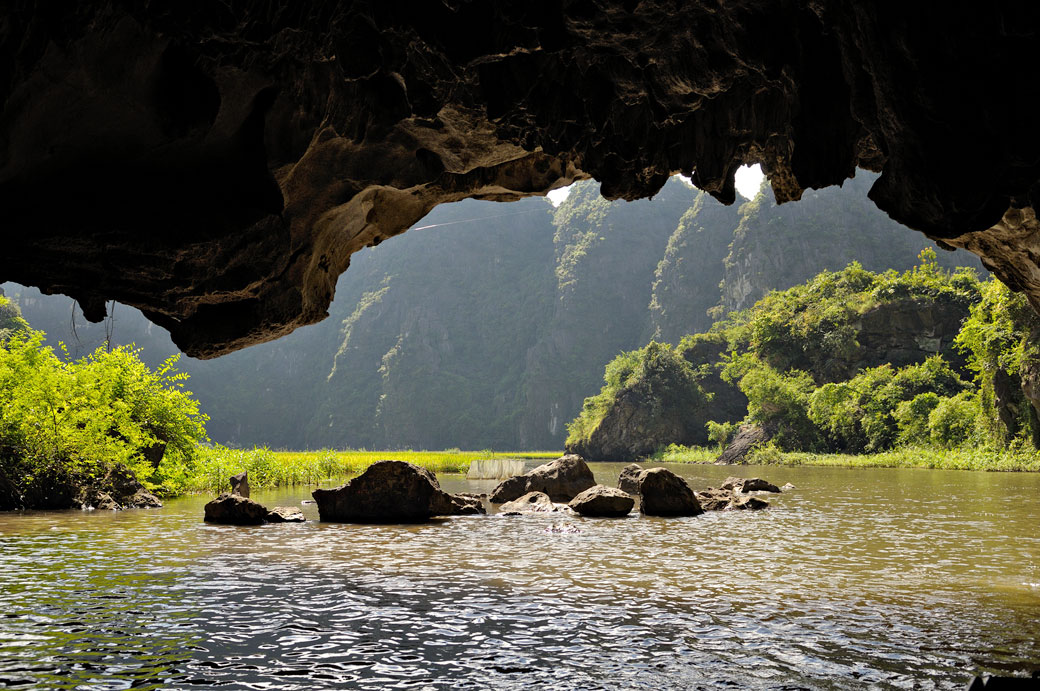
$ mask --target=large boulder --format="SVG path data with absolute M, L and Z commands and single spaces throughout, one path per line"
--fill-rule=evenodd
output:
M 483 513 L 483 508 L 475 501 L 454 497 L 442 491 L 434 474 L 429 470 L 404 461 L 384 460 L 373 464 L 357 477 L 334 489 L 316 489 L 313 493 L 321 521 L 371 523 L 394 522 L 423 522 L 436 515 L 459 515 L 465 513 Z
M 238 495 L 224 493 L 205 505 L 204 522 L 234 525 L 260 525 L 268 521 L 269 512 L 267 508 L 255 501 Z
M 684 480 L 665 468 L 655 468 L 642 471 L 640 476 L 639 485 L 640 509 L 642 514 L 655 516 L 695 516 L 701 514 L 703 510 L 693 492 Z
M 619 476 L 618 489 L 619 489 L 631 495 L 638 495 L 639 491 L 639 478 L 644 469 L 637 464 L 632 463 L 623 468 Z
M 553 501 L 568 502 L 580 493 L 596 484 L 592 472 L 582 457 L 575 454 L 568 454 L 545 464 L 541 465 L 524 475 L 510 478 L 499 484 L 491 494 L 490 501 L 494 503 L 500 503 L 512 501 L 530 492 L 536 491 L 546 493 Z
M 622 517 L 628 515 L 634 506 L 634 498 L 627 492 L 617 488 L 612 488 L 602 485 L 595 485 L 576 496 L 569 504 L 572 509 L 583 516 L 596 517 Z
M 507 514 L 542 513 L 551 513 L 559 510 L 553 503 L 550 497 L 545 493 L 536 491 L 532 491 L 522 496 L 515 500 L 502 504 L 499 508 L 500 513 Z

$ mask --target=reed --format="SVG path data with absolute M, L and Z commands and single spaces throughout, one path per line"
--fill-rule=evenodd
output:
M 379 451 L 357 450 L 273 451 L 265 447 L 248 450 L 231 449 L 223 446 L 200 448 L 194 469 L 183 486 L 187 492 L 218 492 L 227 490 L 229 477 L 244 471 L 248 472 L 251 488 L 260 489 L 303 484 L 310 485 L 332 484 L 343 480 L 348 476 L 361 473 L 369 466 L 379 460 L 395 460 L 406 461 L 425 468 L 437 474 L 465 474 L 472 460 L 490 458 L 551 459 L 560 456 L 559 452 L 498 452 L 486 449 L 481 451 L 463 451 L 456 449 L 441 451 Z

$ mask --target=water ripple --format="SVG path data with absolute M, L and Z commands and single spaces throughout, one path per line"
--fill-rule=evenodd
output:
M 969 473 L 770 468 L 761 474 L 801 488 L 777 498 L 769 512 L 718 513 L 687 519 L 591 520 L 568 516 L 462 517 L 414 526 L 302 524 L 241 528 L 201 524 L 202 497 L 179 500 L 158 511 L 0 515 L 0 688 L 459 689 L 700 689 L 959 688 L 976 671 L 1023 674 L 1040 666 L 1040 539 L 1034 530 L 1040 477 Z M 681 467 L 695 487 L 710 485 L 734 469 Z M 269 504 L 299 504 L 304 488 L 259 498 Z M 621 466 L 597 466 L 596 474 L 609 483 Z M 453 492 L 466 483 L 448 481 Z

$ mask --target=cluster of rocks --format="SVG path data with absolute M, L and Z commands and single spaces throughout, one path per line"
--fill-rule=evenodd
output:
M 27 482 L 17 483 L 0 472 L 0 511 L 29 509 L 48 510 L 80 509 L 87 510 L 118 510 L 134 508 L 162 508 L 161 500 L 146 489 L 130 469 L 121 464 L 115 464 L 99 477 L 83 472 L 71 472 L 66 469 L 52 468 L 35 472 Z
M 204 521 L 212 523 L 234 525 L 260 525 L 266 523 L 293 523 L 306 521 L 302 511 L 295 507 L 278 506 L 270 509 L 251 499 L 247 473 L 243 472 L 230 478 L 231 492 L 221 494 L 204 507 Z
M 633 463 L 622 470 L 617 488 L 597 484 L 586 462 L 578 455 L 568 454 L 525 473 L 502 481 L 489 495 L 450 494 L 442 490 L 433 472 L 408 462 L 385 460 L 372 464 L 364 473 L 335 489 L 317 489 L 312 492 L 321 521 L 367 523 L 423 522 L 437 516 L 487 514 L 486 501 L 497 506 L 500 515 L 547 514 L 567 512 L 589 517 L 625 517 L 637 506 L 643 515 L 668 517 L 695 516 L 711 510 L 736 509 L 751 510 L 767 508 L 770 504 L 750 493 L 781 491 L 774 485 L 758 478 L 728 478 L 720 487 L 694 492 L 682 478 L 664 468 L 644 469 Z M 249 498 L 248 478 L 243 474 L 232 479 L 232 490 L 205 505 L 205 521 L 242 525 L 305 520 L 298 509 L 287 507 L 267 508 Z

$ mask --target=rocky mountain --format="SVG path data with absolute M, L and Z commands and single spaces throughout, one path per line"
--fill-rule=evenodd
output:
M 274 447 L 461 448 L 529 449 L 562 447 L 567 423 L 580 411 L 584 398 L 599 389 L 604 366 L 620 352 L 640 347 L 652 338 L 676 344 L 684 334 L 706 330 L 712 319 L 707 312 L 751 303 L 767 291 L 795 285 L 823 269 L 839 269 L 855 258 L 871 269 L 912 267 L 927 239 L 901 229 L 866 200 L 865 192 L 874 176 L 862 173 L 842 189 L 810 192 L 800 204 L 777 206 L 767 188 L 753 201 L 727 207 L 673 178 L 653 200 L 607 202 L 595 183 L 578 183 L 558 209 L 540 197 L 507 204 L 470 200 L 438 207 L 412 230 L 352 256 L 352 268 L 340 277 L 329 318 L 278 340 L 207 361 L 182 358 L 181 367 L 192 375 L 190 386 L 212 418 L 208 429 L 213 440 L 240 445 L 266 444 Z M 88 325 L 70 299 L 6 283 L 6 287 L 31 324 L 68 345 L 71 357 L 83 356 L 110 336 L 114 343 L 137 343 L 146 362 L 156 364 L 176 350 L 167 335 L 130 308 L 116 305 L 110 320 Z M 940 253 L 943 266 L 979 263 L 966 253 Z

